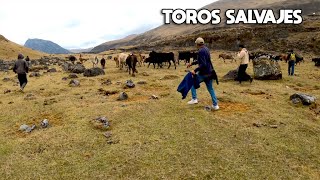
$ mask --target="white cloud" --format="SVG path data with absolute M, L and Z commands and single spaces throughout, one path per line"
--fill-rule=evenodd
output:
M 135 31 L 143 31 L 143 28 L 153 28 L 163 24 L 163 17 L 160 12 L 162 8 L 170 8 L 174 9 L 179 8 L 185 9 L 190 8 L 198 9 L 216 0 L 202 0 L 198 1 L 192 0 L 163 0 L 159 1 L 131 0 L 118 0 L 114 1 L 102 0 L 79 1 L 75 0 L 57 0 L 48 2 L 39 0 L 11 0 L 9 1 L 1 2 L 0 11 L 0 34 L 17 43 L 22 44 L 29 38 L 38 38 L 53 41 L 66 48 L 85 48 L 97 45 L 104 42 L 128 35 Z

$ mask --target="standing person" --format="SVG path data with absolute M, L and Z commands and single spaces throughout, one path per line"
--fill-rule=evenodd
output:
M 237 54 L 237 58 L 240 59 L 240 65 L 238 69 L 238 75 L 237 80 L 239 81 L 240 85 L 242 81 L 247 81 L 249 80 L 251 84 L 253 80 L 253 78 L 245 72 L 248 66 L 249 60 L 249 54 L 247 50 L 244 45 L 240 44 L 239 47 L 240 52 Z
M 288 74 L 289 76 L 293 76 L 294 74 L 294 70 L 296 58 L 296 54 L 292 51 L 294 50 L 289 50 L 289 52 L 287 56 L 288 62 Z
M 23 58 L 25 57 L 21 54 L 19 54 L 18 57 L 18 59 L 15 63 L 13 70 L 17 75 L 18 73 L 18 77 L 20 85 L 20 90 L 23 91 L 28 81 L 27 80 L 27 74 L 29 70 L 29 67 L 26 61 Z
M 27 63 L 30 68 L 31 63 L 30 60 L 30 58 L 28 56 L 25 58 L 25 60 Z
M 204 82 L 205 82 L 208 91 L 211 97 L 213 103 L 212 107 L 215 111 L 219 109 L 217 97 L 216 98 L 215 92 L 212 85 L 213 79 L 209 78 L 213 70 L 213 65 L 212 67 L 210 52 L 208 48 L 204 45 L 204 39 L 200 37 L 196 39 L 195 43 L 198 50 L 199 48 L 197 61 L 195 61 L 191 64 L 188 64 L 187 67 L 189 67 L 193 65 L 198 64 L 197 68 L 191 71 L 192 75 L 199 79 L 197 79 L 199 83 Z M 198 102 L 196 91 L 195 87 L 193 85 L 191 88 L 192 98 L 193 99 L 189 101 L 188 104 L 197 104 Z
M 106 69 L 105 68 L 106 61 L 104 57 L 102 57 L 102 60 L 101 58 L 100 63 L 102 67 L 102 69 Z

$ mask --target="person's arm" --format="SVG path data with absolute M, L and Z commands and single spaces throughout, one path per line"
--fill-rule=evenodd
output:
M 15 72 L 16 74 L 17 64 L 15 63 L 13 68 L 13 72 Z
M 27 62 L 26 61 L 24 62 L 26 73 L 30 72 L 29 71 L 29 67 Z

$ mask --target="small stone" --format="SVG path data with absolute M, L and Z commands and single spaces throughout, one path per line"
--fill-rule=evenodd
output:
M 212 111 L 212 110 L 211 106 L 206 106 L 203 108 L 207 111 Z
M 12 91 L 8 89 L 7 88 L 4 92 L 4 94 L 10 93 Z
M 127 100 L 128 99 L 128 95 L 124 92 L 121 92 L 119 96 L 118 100 L 122 101 L 123 100 Z
M 116 81 L 116 85 L 121 85 L 122 83 L 118 81 L 117 83 Z
M 28 93 L 24 99 L 25 100 L 33 100 L 37 98 L 32 94 L 30 93 L 29 95 Z
M 137 83 L 137 84 L 142 85 L 144 85 L 148 83 L 145 81 L 140 81 L 138 82 Z
M 149 74 L 145 72 L 143 72 L 142 75 L 145 76 L 149 76 Z
M 48 119 L 45 119 L 42 121 L 41 122 L 40 124 L 42 128 L 47 128 L 49 124 Z
M 25 124 L 24 124 L 22 125 L 21 125 L 19 129 L 21 131 L 25 131 L 28 127 L 29 129 L 29 126 Z
M 77 80 L 74 79 L 70 81 L 69 84 L 70 86 L 75 87 L 80 86 L 80 82 L 81 81 Z
M 108 79 L 101 84 L 103 85 L 111 85 L 112 83 L 110 79 Z
M 152 99 L 159 99 L 158 96 L 154 95 L 153 95 L 149 98 Z
M 40 91 L 44 91 L 45 89 L 44 88 L 40 88 Z
M 127 105 L 123 104 L 122 103 L 121 107 L 127 107 Z
M 7 82 L 12 80 L 11 79 L 7 77 L 5 77 L 4 79 L 3 77 L 3 82 Z
M 67 81 L 69 79 L 67 77 L 63 77 L 62 79 L 63 81 Z
M 135 85 L 132 80 L 127 80 L 126 82 L 126 86 L 129 88 L 134 88 L 135 86 Z
M 15 102 L 10 101 L 8 104 L 13 104 Z
M 48 69 L 47 72 L 53 73 L 51 72 L 56 72 L 58 71 L 54 68 L 50 68 L 52 69 Z
M 102 134 L 107 138 L 111 138 L 112 134 L 110 131 L 108 131 Z
M 253 126 L 257 127 L 261 127 L 261 124 L 259 123 L 253 123 Z
M 278 128 L 278 125 L 269 125 L 270 128 Z
M 68 77 L 72 79 L 74 78 L 78 78 L 77 74 L 73 73 L 68 76 Z

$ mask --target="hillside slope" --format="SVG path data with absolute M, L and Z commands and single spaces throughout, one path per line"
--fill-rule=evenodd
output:
M 26 56 L 28 55 L 31 59 L 35 58 L 39 58 L 48 54 L 33 50 L 29 48 L 22 46 L 10 41 L 4 37 L 5 36 L 0 35 L 0 59 L 7 60 L 13 60 L 17 58 L 18 53 L 21 53 L 25 55 Z
M 54 54 L 67 54 L 71 52 L 63 48 L 59 45 L 51 41 L 39 39 L 28 39 L 25 44 L 24 46 L 36 50 L 47 53 Z

